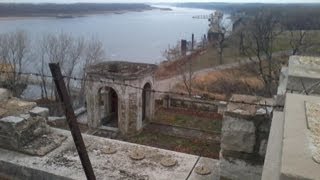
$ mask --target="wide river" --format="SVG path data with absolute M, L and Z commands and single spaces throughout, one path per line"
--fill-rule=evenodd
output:
M 192 16 L 197 15 L 206 15 L 212 13 L 211 11 L 198 9 L 182 8 L 171 7 L 173 11 L 167 11 L 155 10 L 140 12 L 130 12 L 122 14 L 102 14 L 76 18 L 67 19 L 47 18 L 33 18 L 11 19 L 0 19 L 0 33 L 18 30 L 24 30 L 28 32 L 32 40 L 39 38 L 44 34 L 61 32 L 70 33 L 75 36 L 95 37 L 103 43 L 105 49 L 106 55 L 109 60 L 121 60 L 152 63 L 157 63 L 164 59 L 161 52 L 165 50 L 170 45 L 174 45 L 181 39 L 191 40 L 191 34 L 194 33 L 197 40 L 200 40 L 203 35 L 208 31 L 208 21 L 204 19 L 193 19 Z

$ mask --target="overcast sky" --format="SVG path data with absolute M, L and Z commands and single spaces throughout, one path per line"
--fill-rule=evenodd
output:
M 126 3 L 124 2 L 132 3 L 136 3 L 149 2 L 153 3 L 164 2 L 233 2 L 238 3 L 245 2 L 249 2 L 272 3 L 320 3 L 320 0 L 91 0 L 93 1 L 87 0 L 0 0 L 0 2 L 12 2 L 16 3 L 25 2 L 44 3 L 48 2 L 57 3 L 65 3 L 84 2 L 92 2 L 119 3 Z

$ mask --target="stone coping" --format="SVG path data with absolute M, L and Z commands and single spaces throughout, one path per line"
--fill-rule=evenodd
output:
M 83 134 L 84 141 L 87 147 L 89 156 L 97 179 L 139 179 L 166 180 L 170 179 L 181 180 L 187 179 L 197 165 L 198 156 L 171 151 L 135 144 L 104 138 Z M 72 140 L 70 132 L 68 131 L 52 128 L 52 130 L 68 137 L 62 144 L 61 146 L 43 157 L 35 157 L 11 151 L 0 149 L 0 164 L 9 164 L 15 167 L 24 167 L 25 172 L 22 171 L 18 173 L 25 173 L 31 175 L 28 169 L 39 173 L 44 172 L 54 177 L 61 177 L 75 179 L 86 179 L 77 153 Z M 129 156 L 130 151 L 137 149 L 144 152 L 145 156 L 144 160 L 136 161 L 132 160 Z M 165 167 L 161 165 L 161 159 L 167 157 L 174 158 L 178 163 L 172 167 Z M 105 154 L 103 150 L 100 150 L 111 146 L 116 149 L 116 153 L 112 154 Z M 11 173 L 2 171 L 10 171 L 4 167 L 0 167 L 0 173 Z M 211 176 L 205 176 L 201 179 L 212 179 Z M 218 161 L 207 158 L 207 161 Z
M 288 77 L 289 76 L 300 77 L 306 78 L 319 79 L 320 75 L 320 59 L 319 57 L 301 56 L 290 56 L 289 63 Z
M 312 158 L 312 154 L 310 146 L 310 139 L 308 139 L 308 135 L 309 131 L 307 127 L 306 114 L 305 105 L 305 101 L 311 102 L 318 103 L 320 102 L 320 97 L 309 96 L 294 94 L 287 93 L 286 101 L 285 106 L 285 118 L 284 127 L 283 142 L 281 164 L 281 175 L 280 179 L 319 179 L 320 175 L 320 165 L 315 162 Z
M 91 76 L 93 75 L 97 77 L 104 77 L 113 79 L 118 80 L 133 80 L 153 74 L 157 68 L 157 65 L 153 64 L 141 63 L 130 62 L 124 61 L 109 61 L 107 62 L 103 62 L 93 65 L 86 69 L 86 72 Z
M 275 105 L 275 101 L 271 98 L 267 98 L 255 96 L 245 95 L 234 94 L 230 99 L 230 101 L 235 101 L 229 103 L 225 112 L 225 116 L 226 115 L 234 117 L 245 118 L 245 119 L 249 118 L 249 119 L 253 117 L 254 116 L 256 117 L 261 116 L 263 117 L 270 114 L 273 108 L 269 106 L 271 106 Z M 266 105 L 270 107 L 268 107 L 264 106 Z M 235 102 L 239 102 L 240 103 L 235 103 Z

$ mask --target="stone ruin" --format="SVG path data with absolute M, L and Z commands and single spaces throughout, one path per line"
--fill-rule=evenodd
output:
M 154 86 L 154 73 L 157 66 L 152 64 L 137 63 L 117 61 L 112 61 L 108 62 L 103 62 L 92 66 L 85 70 L 89 80 L 86 84 L 86 98 L 88 117 L 88 126 L 91 128 L 102 128 L 113 131 L 119 132 L 123 135 L 134 135 L 141 131 L 144 124 L 153 117 L 154 111 L 154 94 L 152 90 Z
M 244 102 L 242 103 L 236 103 L 230 102 L 227 106 L 224 116 L 222 125 L 220 159 L 220 177 L 230 179 L 261 179 L 262 170 L 267 146 L 269 133 L 270 129 L 272 108 L 264 106 L 262 105 L 274 105 L 274 100 L 272 99 L 253 96 L 241 95 L 233 95 L 230 100 L 236 102 Z M 251 104 L 262 104 L 260 105 L 253 105 Z
M 45 108 L 37 107 L 36 102 L 28 102 L 12 97 L 11 93 L 6 89 L 0 88 L 0 135 L 1 139 L 0 143 L 0 147 L 11 150 L 18 151 L 29 154 L 34 155 L 38 155 L 42 156 L 49 152 L 53 149 L 57 147 L 64 140 L 64 136 L 59 136 L 51 133 L 46 123 L 48 117 L 49 111 Z

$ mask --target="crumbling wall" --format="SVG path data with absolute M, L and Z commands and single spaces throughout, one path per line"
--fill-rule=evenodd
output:
M 254 105 L 249 105 L 252 104 L 273 105 L 273 100 L 257 97 L 241 95 L 233 95 L 231 100 L 244 103 L 229 103 L 225 112 L 222 125 L 221 140 L 220 163 L 220 172 L 221 178 L 234 179 L 261 179 L 262 169 L 267 145 L 271 122 L 271 114 L 272 108 L 264 106 Z
M 51 133 L 49 128 L 47 124 L 47 120 L 49 112 L 47 108 L 36 107 L 36 103 L 32 102 L 23 101 L 19 99 L 12 97 L 10 92 L 8 90 L 0 88 L 0 148 L 3 148 L 11 150 L 18 151 L 29 154 L 34 155 L 38 155 L 42 156 L 59 146 L 65 137 L 57 135 Z

